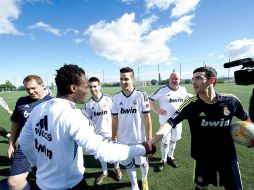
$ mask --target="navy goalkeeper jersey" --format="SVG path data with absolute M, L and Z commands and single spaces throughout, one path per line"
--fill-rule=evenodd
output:
M 18 123 L 19 123 L 19 126 L 20 130 L 22 129 L 28 118 L 30 113 L 33 109 L 36 106 L 43 102 L 48 100 L 52 98 L 53 97 L 48 94 L 41 99 L 37 100 L 31 98 L 30 96 L 22 97 L 18 99 L 13 113 L 11 117 L 11 121 Z
M 234 143 L 230 132 L 231 128 L 231 124 L 233 115 L 242 120 L 246 120 L 248 118 L 248 114 L 243 108 L 239 100 L 234 95 L 230 95 L 220 94 L 217 93 L 217 102 L 213 104 L 208 104 L 202 101 L 197 95 L 185 101 L 175 113 L 169 118 L 168 122 L 172 124 L 173 127 L 180 122 L 185 119 L 187 119 L 189 123 L 191 135 L 191 156 L 195 159 L 232 159 L 236 158 L 236 153 Z

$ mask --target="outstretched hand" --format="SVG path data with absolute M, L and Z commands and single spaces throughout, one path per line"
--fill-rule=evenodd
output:
M 146 156 L 147 155 L 155 154 L 156 150 L 156 146 L 154 146 L 150 141 L 146 141 L 141 144 L 145 147 L 146 152 Z

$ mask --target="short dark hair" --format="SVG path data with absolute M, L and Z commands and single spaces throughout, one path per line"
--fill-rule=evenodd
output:
M 96 77 L 92 77 L 90 78 L 89 78 L 88 82 L 98 82 L 100 85 L 100 80 Z
M 85 71 L 77 65 L 69 64 L 63 64 L 65 65 L 61 67 L 57 70 L 55 71 L 57 72 L 56 75 L 55 80 L 58 92 L 59 92 L 63 95 L 68 94 L 70 94 L 70 88 L 69 88 L 72 84 L 79 85 L 80 83 L 80 79 L 83 73 L 83 75 L 85 75 Z
M 23 81 L 24 86 L 25 84 L 25 83 L 29 81 L 33 80 L 37 81 L 35 82 L 40 85 L 43 84 L 43 81 L 41 77 L 37 75 L 29 75 L 25 77 Z
M 131 72 L 133 75 L 134 77 L 134 72 L 132 68 L 128 67 L 125 67 L 120 69 L 120 73 L 126 73 Z
M 217 78 L 217 72 L 214 68 L 207 66 L 203 66 L 205 67 L 200 67 L 194 70 L 193 73 L 193 74 L 197 72 L 205 72 L 205 76 L 208 78 L 213 77 Z

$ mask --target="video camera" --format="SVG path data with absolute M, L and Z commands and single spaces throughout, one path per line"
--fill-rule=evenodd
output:
M 241 69 L 234 72 L 235 83 L 238 85 L 249 85 L 254 84 L 254 59 L 252 58 L 243 58 L 245 59 L 240 59 L 226 63 L 224 64 L 224 68 L 228 68 L 237 66 L 241 65 L 243 66 Z

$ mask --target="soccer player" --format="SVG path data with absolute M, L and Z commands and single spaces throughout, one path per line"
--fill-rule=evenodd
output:
M 160 125 L 164 124 L 171 115 L 175 112 L 188 96 L 188 94 L 185 87 L 180 86 L 180 77 L 178 73 L 172 72 L 169 77 L 168 81 L 168 85 L 163 86 L 154 92 L 149 96 L 149 100 L 151 108 L 154 112 L 154 113 L 159 115 Z M 174 127 L 169 133 L 162 138 L 161 145 L 161 160 L 158 169 L 159 171 L 163 170 L 166 162 L 174 168 L 178 167 L 178 164 L 174 158 L 174 151 L 176 146 L 176 142 L 181 138 L 182 128 L 182 124 L 181 122 Z M 158 100 L 160 107 L 157 107 L 154 100 Z
M 122 89 L 123 90 L 113 96 L 112 111 L 112 138 L 113 140 L 117 139 L 120 143 L 130 145 L 134 145 L 142 142 L 148 139 L 148 140 L 152 138 L 152 126 L 150 114 L 150 107 L 148 97 L 146 93 L 142 91 L 138 90 L 134 88 L 134 73 L 132 69 L 128 67 L 123 67 L 125 68 L 120 69 L 120 84 Z M 140 165 L 142 176 L 142 190 L 148 190 L 148 183 L 147 178 L 149 166 L 146 156 L 134 157 L 135 163 L 132 160 L 126 167 L 129 178 L 131 182 L 132 190 L 136 190 L 139 189 L 136 174 L 135 164 Z
M 143 143 L 135 146 L 129 146 L 113 143 L 108 140 L 104 140 L 103 136 L 95 134 L 94 127 L 80 109 L 76 109 L 75 103 L 84 104 L 86 96 L 89 90 L 88 81 L 85 75 L 85 71 L 76 65 L 66 64 L 57 70 L 55 80 L 57 88 L 57 96 L 54 98 L 37 106 L 31 113 L 20 135 L 19 142 L 21 148 L 31 164 L 37 167 L 36 178 L 36 182 L 40 189 L 47 190 L 66 189 L 79 190 L 87 189 L 86 183 L 83 179 L 84 169 L 82 148 L 89 153 L 95 156 L 96 160 L 102 158 L 105 162 L 114 162 L 121 161 L 126 162 L 136 156 L 146 155 L 146 153 L 150 154 L 147 143 Z
M 10 189 L 14 190 L 21 189 L 30 189 L 29 184 L 26 179 L 31 168 L 29 163 L 26 157 L 21 150 L 19 146 L 16 150 L 16 141 L 20 134 L 20 132 L 27 120 L 31 111 L 32 111 L 34 107 L 47 100 L 51 99 L 52 97 L 46 94 L 44 90 L 44 86 L 43 81 L 40 76 L 34 75 L 29 75 L 24 78 L 23 83 L 26 90 L 29 96 L 22 97 L 18 99 L 13 113 L 11 117 L 11 123 L 12 121 L 11 130 L 11 135 L 9 139 L 8 156 L 12 161 L 10 172 L 8 179 L 8 184 Z
M 157 132 L 151 142 L 153 144 L 162 138 L 163 134 L 167 134 L 170 129 L 175 126 L 184 119 L 187 119 L 189 123 L 191 135 L 191 155 L 195 162 L 195 177 L 194 181 L 196 184 L 195 190 L 208 189 L 208 185 L 211 184 L 217 186 L 217 171 L 219 174 L 219 185 L 224 187 L 227 190 L 243 190 L 240 175 L 234 143 L 231 134 L 231 124 L 233 115 L 242 120 L 248 120 L 248 113 L 243 108 L 238 98 L 230 94 L 223 94 L 215 92 L 215 88 L 217 73 L 214 68 L 205 66 L 195 69 L 193 73 L 192 83 L 196 96 L 194 96 L 185 101 L 180 107 Z
M 96 133 L 102 135 L 104 138 L 112 140 L 112 118 L 111 114 L 112 104 L 112 99 L 108 96 L 104 94 L 101 93 L 100 88 L 101 88 L 99 79 L 95 77 L 91 77 L 88 81 L 89 83 L 90 91 L 92 95 L 91 99 L 89 99 L 86 103 L 85 109 L 86 113 L 93 122 L 95 129 Z M 105 177 L 107 177 L 108 173 L 107 163 L 105 162 L 100 158 L 99 160 L 101 164 L 103 172 L 102 173 L 96 180 L 95 183 L 96 185 L 100 185 L 102 184 Z M 120 181 L 122 176 L 119 165 L 118 161 L 116 164 L 115 162 L 115 168 L 114 172 L 116 176 L 117 181 Z

